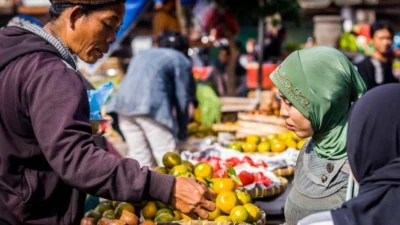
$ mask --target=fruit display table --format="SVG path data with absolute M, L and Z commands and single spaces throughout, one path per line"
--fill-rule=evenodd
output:
M 171 206 L 158 201 L 144 201 L 136 203 L 131 203 L 105 200 L 93 208 L 86 212 L 85 216 L 82 220 L 80 224 L 91 225 L 99 224 L 110 225 L 149 225 L 169 225 L 176 224 L 187 225 L 191 224 L 208 225 L 230 225 L 234 224 L 241 225 L 265 225 L 266 215 L 262 210 L 252 203 L 252 199 L 248 192 L 241 189 L 242 184 L 240 179 L 236 175 L 234 169 L 229 168 L 223 176 L 215 176 L 214 172 L 215 166 L 205 162 L 192 163 L 186 160 L 182 160 L 181 156 L 174 152 L 168 152 L 163 157 L 163 165 L 154 169 L 155 172 L 171 175 L 177 177 L 190 177 L 196 179 L 198 183 L 204 184 L 210 191 L 216 194 L 215 204 L 216 208 L 213 212 L 209 212 L 207 221 L 203 220 L 193 219 L 184 213 L 176 209 Z

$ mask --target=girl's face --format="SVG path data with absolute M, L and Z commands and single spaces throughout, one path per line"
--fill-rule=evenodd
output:
M 282 93 L 279 92 L 278 96 L 280 99 L 281 104 L 280 115 L 284 118 L 286 123 L 287 129 L 297 133 L 295 134 L 301 138 L 307 138 L 312 136 L 314 132 L 311 125 L 311 122 L 302 114 L 284 97 Z

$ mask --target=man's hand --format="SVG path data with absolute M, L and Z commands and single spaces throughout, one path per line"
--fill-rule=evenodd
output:
M 174 186 L 171 197 L 170 204 L 176 209 L 182 212 L 195 219 L 199 216 L 205 220 L 208 216 L 208 212 L 214 211 L 216 207 L 212 201 L 216 196 L 211 192 L 208 189 L 204 184 L 199 184 L 195 179 L 191 178 L 177 177 Z

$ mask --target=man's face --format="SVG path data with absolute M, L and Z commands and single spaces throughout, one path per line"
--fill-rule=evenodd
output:
M 220 62 L 220 63 L 224 64 L 228 63 L 229 57 L 229 55 L 227 51 L 225 50 L 220 50 L 218 58 Z
M 69 28 L 67 31 L 68 45 L 73 53 L 75 53 L 79 58 L 88 63 L 94 63 L 98 60 L 103 57 L 103 54 L 107 53 L 109 49 L 109 45 L 116 41 L 116 33 L 117 33 L 122 23 L 125 10 L 125 3 L 117 3 L 92 12 L 88 14 L 78 13 L 72 14 L 74 18 L 70 18 Z
M 392 36 L 388 29 L 381 29 L 379 30 L 377 30 L 372 38 L 372 43 L 374 47 L 375 51 L 383 55 L 386 54 L 391 47 L 392 43 Z

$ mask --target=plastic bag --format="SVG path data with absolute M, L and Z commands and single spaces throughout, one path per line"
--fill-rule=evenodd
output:
M 97 89 L 93 90 L 87 90 L 88 98 L 89 98 L 90 110 L 90 120 L 100 120 L 102 119 L 101 114 L 101 108 L 105 103 L 110 96 L 114 88 L 113 82 L 108 82 L 98 87 Z

